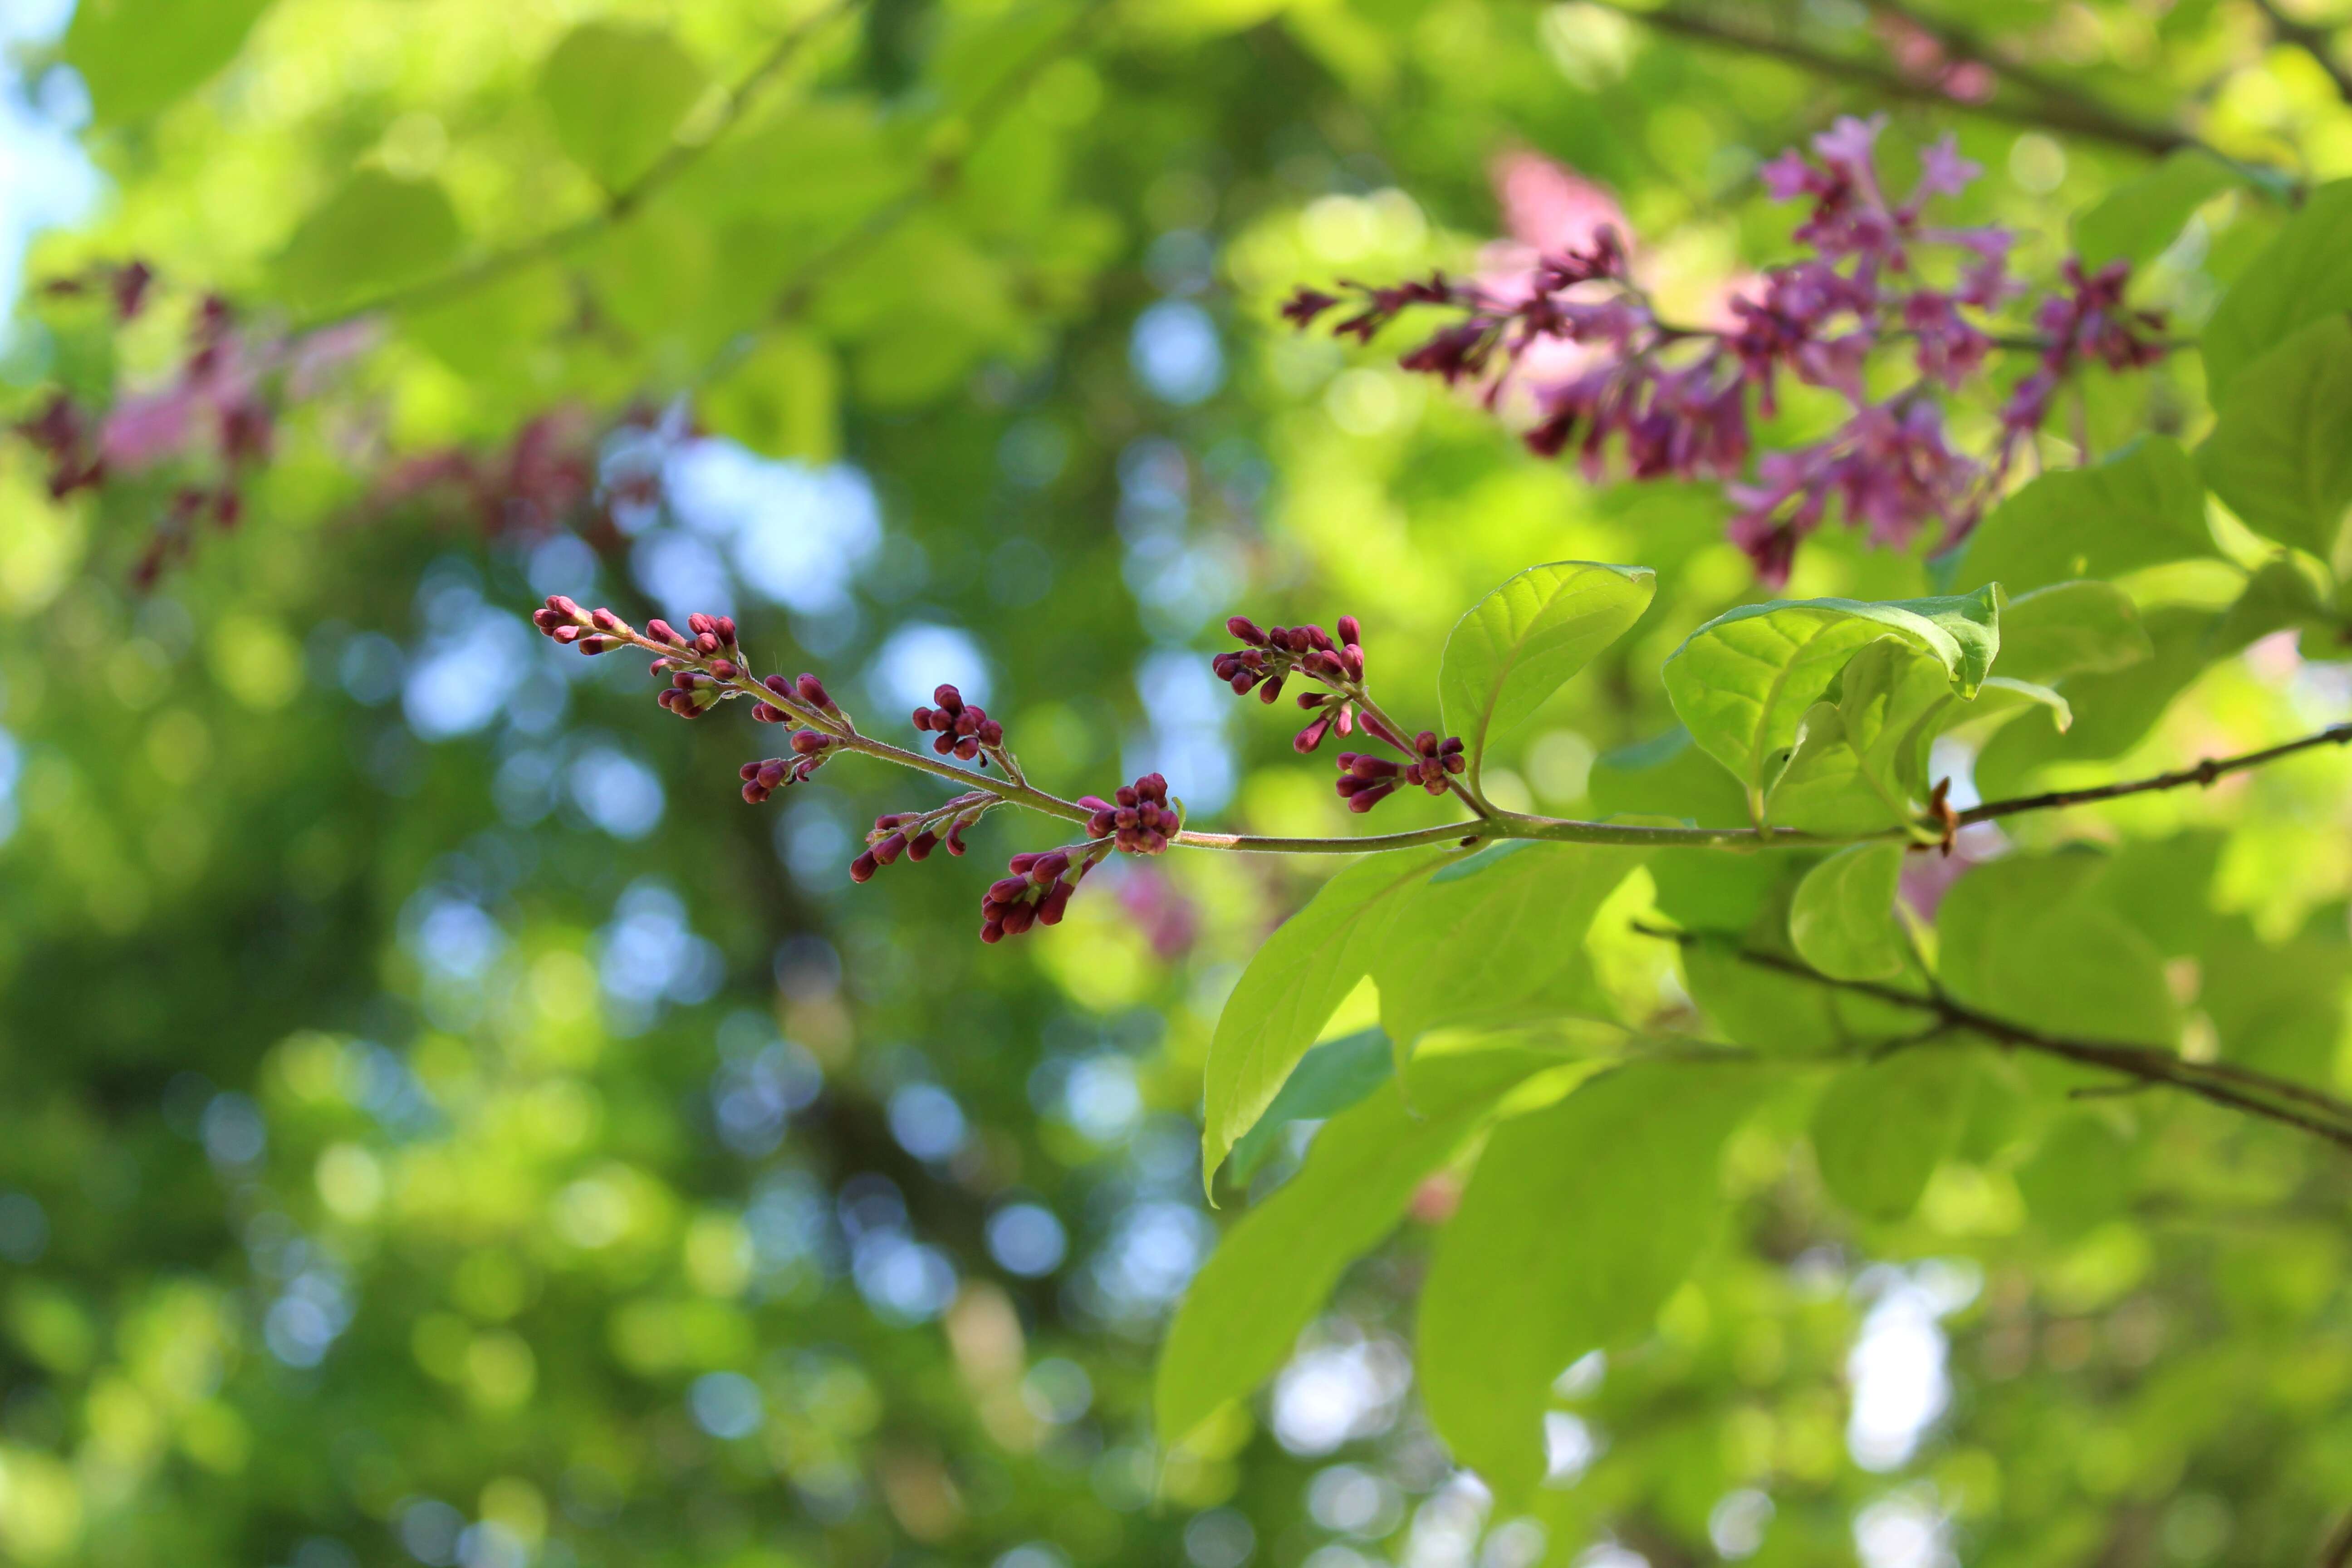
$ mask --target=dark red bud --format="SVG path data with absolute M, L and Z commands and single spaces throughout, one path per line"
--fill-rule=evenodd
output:
M 964 704 L 960 692 L 954 685 L 942 684 L 934 689 L 934 701 L 939 707 L 948 710 L 951 714 L 961 711 Z
M 1029 883 L 1025 876 L 1018 875 L 1000 879 L 987 889 L 987 899 L 994 903 L 1010 905 L 1024 899 Z
M 1265 646 L 1267 640 L 1266 634 L 1247 617 L 1237 615 L 1228 618 L 1226 628 L 1230 635 L 1246 643 L 1255 646 Z
M 1028 872 L 1030 880 L 1040 888 L 1050 888 L 1069 869 L 1070 860 L 1066 852 L 1055 851 L 1038 857 Z
M 925 829 L 909 841 L 907 853 L 909 861 L 919 862 L 925 859 L 940 843 L 939 835 Z
M 873 846 L 870 851 L 877 865 L 887 866 L 893 863 L 907 849 L 908 840 L 903 833 L 892 832 Z
M 1048 926 L 1059 924 L 1075 889 L 1074 883 L 1056 883 L 1039 903 L 1037 918 L 1039 923 Z
M 866 851 L 854 859 L 849 868 L 852 881 L 862 884 L 871 879 L 878 868 L 879 863 L 874 854 Z
M 1284 678 L 1278 676 L 1266 681 L 1260 690 L 1260 700 L 1265 703 L 1271 704 L 1278 700 L 1284 685 Z
M 998 721 L 992 719 L 982 721 L 976 736 L 983 745 L 992 747 L 1001 745 L 1003 738 L 1003 728 Z
M 805 701 L 829 713 L 837 711 L 824 687 L 819 679 L 812 673 L 803 673 L 797 679 L 795 685 L 799 695 Z
M 736 645 L 738 638 L 736 623 L 729 616 L 719 616 L 714 619 L 713 629 L 722 644 L 730 647 Z
M 1359 644 L 1361 640 L 1361 629 L 1358 618 L 1351 615 L 1343 615 L 1336 621 L 1337 640 L 1343 645 Z

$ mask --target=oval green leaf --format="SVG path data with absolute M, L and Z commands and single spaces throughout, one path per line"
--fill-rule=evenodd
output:
M 1832 1081 L 1816 1108 L 1810 1133 L 1824 1185 L 1843 1205 L 1869 1218 L 1890 1221 L 1904 1218 L 1916 1205 L 1936 1167 L 1950 1151 L 1966 1119 L 1974 1066 L 1962 1052 L 1948 1047 L 1914 1047 L 1882 1060 L 1852 1067 Z
M 434 275 L 454 258 L 462 241 L 459 222 L 448 197 L 436 182 L 400 180 L 380 170 L 358 171 L 305 218 L 278 259 L 278 279 L 289 301 L 312 314 L 345 306 Z
M 2352 500 L 2352 320 L 2335 316 L 2313 322 L 2261 355 L 2248 369 L 2197 457 L 2208 484 L 2249 528 L 2272 539 L 2330 560 Z
M 1967 595 L 1873 604 L 1842 599 L 1770 603 L 1737 609 L 1701 626 L 1668 658 L 1663 673 L 1671 702 L 1695 741 L 1731 772 L 1748 792 L 1752 815 L 1761 820 L 1765 791 L 1781 753 L 1793 744 L 1807 711 L 1823 698 L 1855 652 L 1891 633 L 1937 660 L 1953 691 L 1970 699 L 1987 675 L 1999 647 L 1999 587 L 1989 585 Z
M 1449 857 L 1444 851 L 1369 857 L 1338 874 L 1297 913 L 1275 931 L 1248 964 L 1218 1018 L 1205 1069 L 1202 1165 L 1204 1187 L 1209 1186 L 1229 1150 L 1266 1111 L 1292 1071 L 1346 995 L 1368 972 L 1389 924 L 1428 871 Z
M 709 84 L 704 71 L 665 31 L 593 21 L 572 29 L 551 51 L 541 69 L 541 87 L 563 152 L 608 191 L 618 190 L 645 173 L 669 145 L 679 124 Z
M 1456 624 L 1445 646 L 1440 680 L 1442 711 L 1447 731 L 1465 741 L 1474 784 L 1490 742 L 1521 723 L 1601 651 L 1620 638 L 1646 610 L 1655 593 L 1655 575 L 1648 568 L 1570 562 L 1529 567 L 1492 592 Z
M 1897 843 L 1853 845 L 1826 858 L 1807 873 L 1797 888 L 1790 908 L 1790 934 L 1798 954 L 1814 969 L 1835 979 L 1861 981 L 1890 978 L 1902 971 L 1908 952 L 1893 909 L 1906 849 Z

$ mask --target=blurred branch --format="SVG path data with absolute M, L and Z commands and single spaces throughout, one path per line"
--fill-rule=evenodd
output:
M 860 9 L 868 0 L 833 0 L 785 31 L 736 83 L 718 117 L 691 141 L 675 140 L 642 174 L 612 193 L 595 211 L 570 224 L 432 278 L 388 290 L 324 319 L 298 323 L 291 331 L 297 335 L 358 317 L 434 303 L 457 297 L 543 259 L 557 256 L 618 226 L 678 177 L 740 123 L 761 91 L 796 58 L 804 46 L 834 22 Z
M 2296 47 L 2311 58 L 2328 77 L 2340 99 L 2352 106 L 2352 73 L 2334 56 L 2332 30 L 2289 16 L 2274 0 L 2252 0 L 2256 8 L 2263 15 L 2276 41 Z M 2345 1537 L 2345 1552 L 2352 1556 L 2352 1534 Z M 2341 1555 L 2334 1561 L 2341 1564 L 2348 1559 Z M 2347 1530 L 2352 1530 L 2352 1521 L 2347 1521 Z
M 2054 1035 L 1990 1015 L 1954 999 L 1930 980 L 1925 992 L 1912 992 L 1891 984 L 1832 978 L 1797 959 L 1754 949 L 1713 934 L 1666 930 L 1636 922 L 1635 931 L 1686 947 L 1717 945 L 1741 962 L 1823 987 L 1925 1013 L 1937 1023 L 1930 1034 L 1971 1033 L 2006 1048 L 2025 1050 L 2094 1069 L 2110 1071 L 2147 1086 L 2172 1089 L 2218 1105 L 2288 1126 L 2352 1150 L 2352 1104 L 2299 1083 L 2232 1064 L 2191 1061 L 2167 1048 Z
M 2352 1512 L 2348 1512 L 2337 1525 L 2323 1547 L 2316 1563 L 2316 1568 L 2352 1568 Z
M 992 84 L 961 116 L 961 146 L 933 160 L 921 180 L 875 209 L 845 234 L 801 264 L 778 291 L 767 318 L 730 338 L 692 379 L 690 385 L 705 385 L 741 361 L 766 333 L 798 318 L 806 309 L 814 288 L 823 279 L 884 239 L 916 213 L 955 191 L 971 154 L 1018 103 L 1044 69 L 1059 60 L 1092 24 L 1108 11 L 1108 0 L 1092 0 L 1043 46 Z
M 1980 64 L 2033 95 L 2031 101 L 1998 96 L 1977 102 L 1957 98 L 1937 83 L 1916 78 L 1879 60 L 1840 54 L 1675 4 L 1647 10 L 1624 0 L 1600 0 L 1631 19 L 1665 34 L 1781 61 L 1823 76 L 1851 82 L 1895 100 L 1933 104 L 1949 110 L 2038 129 L 2055 130 L 2158 157 L 2193 148 L 2236 168 L 2249 166 L 2178 127 L 2141 121 L 1991 52 L 1961 28 L 1924 18 L 1907 8 L 1882 2 L 1875 6 L 1933 37 L 1960 61 Z M 2277 171 L 2263 171 L 2275 180 Z

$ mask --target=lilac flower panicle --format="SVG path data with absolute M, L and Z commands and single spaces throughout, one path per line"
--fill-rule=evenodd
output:
M 1982 375 L 2000 340 L 1990 318 L 2024 289 L 2006 270 L 2015 237 L 2000 227 L 1941 226 L 1927 217 L 1931 203 L 1960 196 L 1982 173 L 1948 135 L 1921 150 L 1918 179 L 1899 202 L 1890 200 L 1874 161 L 1885 118 L 1841 118 L 1804 152 L 1791 148 L 1760 167 L 1760 181 L 1773 200 L 1809 204 L 1792 237 L 1809 254 L 1771 268 L 1727 302 L 1727 323 L 1702 329 L 1665 323 L 1633 278 L 1622 237 L 1604 225 L 1583 249 L 1539 259 L 1529 276 L 1509 287 L 1433 276 L 1386 289 L 1343 281 L 1340 295 L 1301 288 L 1282 312 L 1302 329 L 1339 310 L 1334 335 L 1368 341 L 1412 307 L 1435 304 L 1462 313 L 1400 357 L 1402 368 L 1480 390 L 1488 407 L 1523 379 L 1536 412 L 1521 438 L 1538 456 L 1573 457 L 1594 480 L 1618 464 L 1635 479 L 1719 480 L 1736 509 L 1727 530 L 1773 586 L 1784 582 L 1799 544 L 1834 512 L 1877 545 L 1902 548 L 1932 525 L 1947 545 L 1964 537 L 2030 447 L 2067 377 L 2088 360 L 2116 370 L 2142 368 L 2163 356 L 2162 317 L 2124 305 L 2128 268 L 2118 261 L 2093 274 L 2069 260 L 2063 288 L 2031 310 L 2038 363 L 2002 405 L 2000 442 L 1989 464 L 1955 451 L 1946 438 L 1938 397 Z M 1753 416 L 1775 415 L 1782 377 L 1843 396 L 1850 413 L 1828 437 L 1793 452 L 1754 453 Z M 1282 680 L 1284 644 L 1237 617 L 1231 628 L 1249 647 L 1219 658 L 1218 673 L 1240 691 Z M 1871 368 L 1895 344 L 1906 344 L 1916 382 L 1886 397 L 1870 392 Z M 1577 346 L 1565 369 L 1529 370 L 1528 351 L 1542 343 Z M 1322 739 L 1313 724 L 1299 736 L 1302 752 Z

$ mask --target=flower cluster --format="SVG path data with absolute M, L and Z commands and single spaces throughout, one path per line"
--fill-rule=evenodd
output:
M 1359 730 L 1395 749 L 1405 760 L 1401 763 L 1373 753 L 1340 752 L 1336 792 L 1353 812 L 1368 812 L 1401 786 L 1419 786 L 1433 795 L 1448 793 L 1467 771 L 1464 741 L 1425 731 L 1410 740 L 1373 702 L 1364 686 L 1365 659 L 1360 622 L 1353 615 L 1339 617 L 1336 638 L 1318 626 L 1262 630 L 1245 616 L 1228 619 L 1227 630 L 1245 646 L 1215 655 L 1212 668 L 1240 695 L 1255 689 L 1270 702 L 1287 676 L 1299 674 L 1320 688 L 1298 695 L 1298 706 L 1317 715 L 1293 740 L 1294 750 L 1303 755 L 1315 752 L 1334 729 L 1345 739 Z
M 1240 696 L 1257 689 L 1261 700 L 1270 704 L 1278 700 L 1287 677 L 1297 672 L 1327 686 L 1326 689 L 1304 692 L 1296 700 L 1301 709 L 1318 714 L 1294 739 L 1294 749 L 1303 755 L 1313 752 L 1334 729 L 1344 738 L 1353 734 L 1358 724 L 1357 696 L 1366 671 L 1360 624 L 1353 615 L 1339 617 L 1336 637 L 1316 625 L 1263 630 L 1245 616 L 1234 616 L 1226 622 L 1227 631 L 1246 646 L 1218 654 L 1212 661 L 1213 671 Z
M 1414 759 L 1403 764 L 1370 753 L 1341 752 L 1337 760 L 1340 775 L 1335 786 L 1352 812 L 1368 812 L 1401 786 L 1419 786 L 1433 796 L 1448 793 L 1452 780 L 1467 771 L 1464 742 L 1457 737 L 1439 738 L 1433 731 L 1423 731 L 1414 739 L 1410 755 Z
M 911 715 L 916 731 L 932 736 L 935 755 L 996 765 L 1002 775 L 933 807 L 880 815 L 848 871 L 861 884 L 901 858 L 919 863 L 942 845 L 952 857 L 967 853 L 966 834 L 992 809 L 1013 800 L 1085 826 L 1086 841 L 1055 849 L 1016 855 L 983 898 L 982 937 L 987 942 L 1059 922 L 1080 879 L 1114 852 L 1147 857 L 1166 852 L 1182 832 L 1182 811 L 1161 774 L 1146 774 L 1107 799 L 1062 800 L 1031 788 L 1005 744 L 1004 728 L 949 684 Z M 743 799 L 754 805 L 812 776 L 838 754 L 855 750 L 950 778 L 973 775 L 865 736 L 815 674 L 753 676 L 731 618 L 696 614 L 682 631 L 657 618 L 638 630 L 606 608 L 591 610 L 559 594 L 532 613 L 533 625 L 551 640 L 593 657 L 625 646 L 654 654 L 649 673 L 668 679 L 656 699 L 664 708 L 685 718 L 698 718 L 731 698 L 747 698 L 758 722 L 793 725 L 789 755 L 746 762 L 739 770 Z M 1320 633 L 1278 631 L 1283 666 L 1341 674 L 1363 668 L 1352 619 L 1342 620 L 1344 644 Z
M 1166 778 L 1156 772 L 1138 778 L 1132 784 L 1120 787 L 1109 802 L 1088 795 L 1077 803 L 1093 813 L 1086 826 L 1091 840 L 1109 839 L 1119 851 L 1138 856 L 1165 853 L 1175 835 L 1181 831 L 1182 818 L 1180 805 L 1171 801 Z
M 1603 225 L 1584 246 L 1539 259 L 1531 276 L 1501 283 L 1432 278 L 1382 289 L 1346 283 L 1357 302 L 1331 331 L 1365 342 L 1412 307 L 1437 304 L 1464 313 L 1401 358 L 1404 369 L 1479 385 L 1489 407 L 1524 381 L 1536 412 L 1522 438 L 1538 454 L 1558 457 L 1573 446 L 1588 476 L 1601 478 L 1613 450 L 1634 479 L 1720 479 L 1736 508 L 1729 531 L 1773 585 L 1784 581 L 1798 544 L 1835 508 L 1875 543 L 1901 547 L 1933 521 L 1948 543 L 1965 536 L 2048 416 L 2056 389 L 2083 363 L 2137 369 L 2162 357 L 2161 318 L 2121 304 L 2128 269 L 2120 262 L 2090 275 L 2070 261 L 2065 288 L 2031 311 L 2040 364 L 2006 399 L 2001 447 L 1990 466 L 1951 449 L 1938 396 L 1980 374 L 2005 338 L 1992 318 L 2023 289 L 2006 271 L 2013 237 L 2002 228 L 1940 226 L 1927 216 L 1931 199 L 1958 195 L 1980 172 L 1946 139 L 1923 150 L 1918 182 L 1900 202 L 1887 197 L 1875 169 L 1882 118 L 1843 118 L 1813 142 L 1811 160 L 1792 150 L 1764 166 L 1761 178 L 1773 198 L 1810 204 L 1793 237 L 1811 254 L 1771 269 L 1728 299 L 1722 322 L 1698 328 L 1664 321 L 1635 279 L 1623 238 Z M 1783 377 L 1840 395 L 1850 413 L 1827 438 L 1794 451 L 1764 453 L 1750 468 L 1754 417 L 1774 416 Z M 1889 396 L 1874 393 L 1868 373 L 1889 344 L 1906 343 L 1913 381 Z M 1303 329 L 1347 302 L 1330 292 L 1301 288 L 1281 313 Z
M 955 685 L 942 684 L 936 688 L 932 696 L 937 707 L 920 706 L 912 710 L 912 723 L 919 731 L 933 733 L 932 750 L 940 756 L 952 754 L 963 762 L 978 759 L 985 769 L 989 754 L 1002 748 L 1003 738 L 1003 725 L 989 718 L 983 708 L 966 703 Z
M 992 944 L 1010 935 L 1019 935 L 1036 925 L 1058 925 L 1079 880 L 1100 860 L 1102 852 L 1097 847 L 1087 846 L 1075 858 L 1066 849 L 1014 855 L 1008 864 L 1008 875 L 991 885 L 983 896 L 982 941 Z
M 61 389 L 13 429 L 47 462 L 47 489 L 56 499 L 102 487 L 112 478 L 175 467 L 184 481 L 167 488 L 169 497 L 131 572 L 134 587 L 150 588 L 169 563 L 187 558 L 203 529 L 234 530 L 244 519 L 246 481 L 272 453 L 281 402 L 313 392 L 328 371 L 355 355 L 374 339 L 372 325 L 343 326 L 290 339 L 242 330 L 226 300 L 208 293 L 194 303 L 184 354 L 168 384 L 117 397 L 110 408 L 91 407 Z M 86 308 L 76 301 L 96 300 L 119 328 L 146 314 L 158 294 L 156 273 L 142 261 L 101 267 L 45 283 L 38 294 L 68 311 Z

